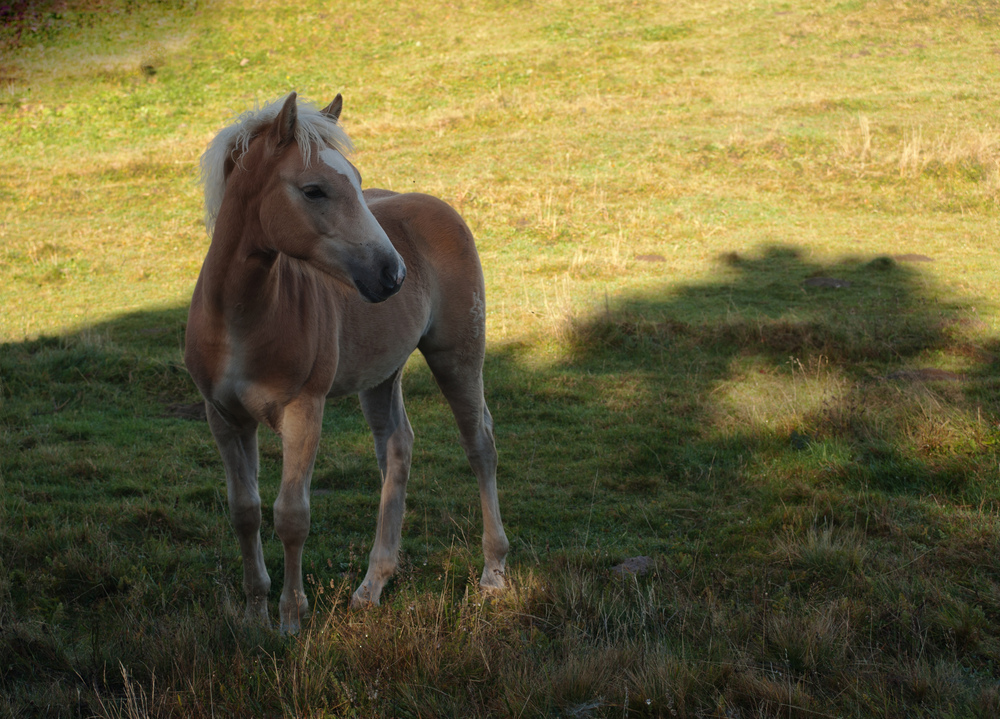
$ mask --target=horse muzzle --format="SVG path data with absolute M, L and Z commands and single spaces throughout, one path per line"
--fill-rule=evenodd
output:
M 384 301 L 398 292 L 401 288 L 406 276 L 406 269 L 402 258 L 397 257 L 385 262 L 374 278 L 352 271 L 352 279 L 361 296 L 368 302 L 377 303 Z

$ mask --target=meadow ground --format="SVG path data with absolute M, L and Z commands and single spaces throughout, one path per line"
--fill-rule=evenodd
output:
M 693 2 L 476 0 L 424 3 L 65 0 L 0 7 L 0 407 L 0 717 L 374 716 L 989 717 L 1000 715 L 1000 311 L 995 263 L 1000 193 L 1000 5 L 995 1 Z M 399 571 L 376 610 L 349 614 L 345 604 L 372 540 L 380 479 L 356 399 L 330 401 L 315 479 L 306 563 L 314 613 L 307 629 L 293 640 L 240 620 L 241 574 L 217 452 L 204 422 L 189 418 L 198 396 L 180 361 L 187 304 L 205 249 L 197 160 L 210 138 L 240 111 L 293 90 L 322 104 L 341 91 L 364 185 L 434 193 L 458 207 L 477 236 L 488 287 L 487 397 L 498 427 L 500 500 L 511 545 L 510 591 L 495 599 L 478 594 L 479 501 L 450 416 L 420 356 L 408 364 L 403 387 L 417 437 Z M 273 578 L 283 563 L 267 507 L 275 498 L 280 444 L 261 432 L 265 551 Z M 612 567 L 636 555 L 652 558 L 648 573 L 619 576 Z

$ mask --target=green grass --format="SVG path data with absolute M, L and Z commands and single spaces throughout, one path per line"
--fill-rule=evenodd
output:
M 46 3 L 0 33 L 0 716 L 364 716 L 993 717 L 1000 711 L 1000 361 L 1000 279 L 995 268 L 1000 172 L 996 69 L 996 2 L 545 3 L 101 2 Z M 486 274 L 490 313 L 486 382 L 500 450 L 500 500 L 511 545 L 511 590 L 495 600 L 478 595 L 480 504 L 448 410 L 419 356 L 407 366 L 403 390 L 417 437 L 399 570 L 376 611 L 349 614 L 346 597 L 365 568 L 377 511 L 378 471 L 356 399 L 331 401 L 314 479 L 313 524 L 304 559 L 315 613 L 298 639 L 242 623 L 239 550 L 228 522 L 221 462 L 206 426 L 182 415 L 199 398 L 180 361 L 187 304 L 206 247 L 196 161 L 213 134 L 244 108 L 294 89 L 321 103 L 341 91 L 364 185 L 433 192 L 458 207 L 476 234 Z M 272 577 L 281 577 L 282 556 L 268 512 L 277 492 L 280 442 L 261 432 L 265 554 Z M 610 568 L 640 554 L 654 559 L 649 574 L 620 580 Z M 851 283 L 838 288 L 809 285 L 817 277 Z

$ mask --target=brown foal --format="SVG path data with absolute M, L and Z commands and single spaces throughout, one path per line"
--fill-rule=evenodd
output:
M 302 550 L 310 525 L 310 483 L 320 436 L 325 397 L 358 394 L 373 437 L 383 484 L 375 537 L 366 576 L 352 596 L 352 606 L 375 604 L 396 566 L 414 436 L 404 408 L 400 382 L 403 366 L 414 349 L 420 349 L 456 418 L 464 451 L 478 480 L 484 519 L 482 588 L 502 589 L 508 541 L 502 526 L 496 488 L 496 455 L 491 416 L 484 400 L 482 374 L 485 346 L 484 279 L 471 232 L 458 214 L 444 202 L 426 195 L 361 189 L 359 172 L 345 158 L 351 144 L 338 123 L 342 102 L 340 95 L 323 111 L 298 103 L 294 92 L 285 99 L 243 115 L 215 138 L 202 160 L 211 243 L 194 291 L 187 326 L 185 363 L 206 401 L 208 421 L 225 465 L 231 519 L 242 551 L 247 615 L 268 621 L 267 599 L 270 583 L 261 548 L 257 429 L 262 422 L 281 436 L 283 451 L 281 485 L 274 507 L 274 526 L 284 548 L 285 574 L 279 605 L 281 632 L 297 632 L 308 607 L 302 581 Z

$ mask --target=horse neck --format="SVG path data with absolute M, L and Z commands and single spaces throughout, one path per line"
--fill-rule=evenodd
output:
M 263 230 L 255 213 L 248 212 L 224 202 L 218 217 L 210 246 L 202 270 L 202 291 L 209 310 L 223 315 L 238 308 L 244 313 L 252 309 L 259 309 L 272 299 L 277 279 L 275 273 L 277 254 L 266 246 L 263 240 Z

